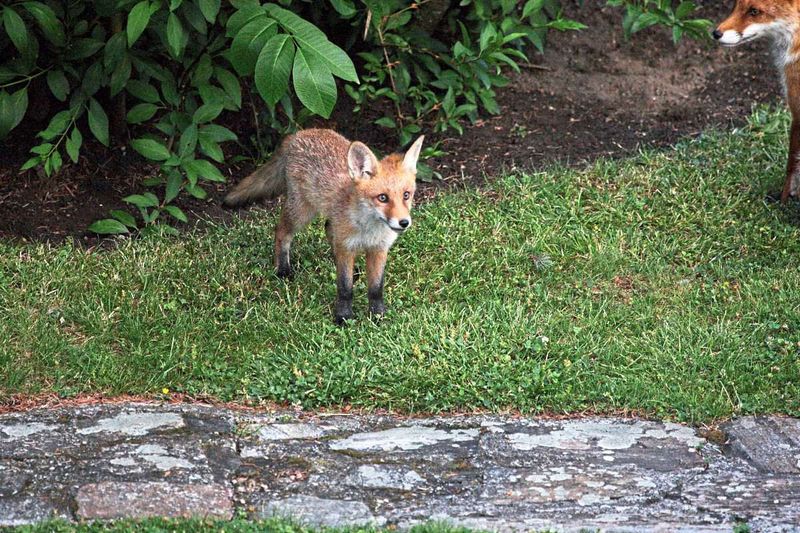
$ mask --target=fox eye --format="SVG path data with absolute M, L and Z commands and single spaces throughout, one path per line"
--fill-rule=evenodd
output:
M 387 203 L 389 199 L 387 194 L 379 194 L 377 198 L 379 202 L 383 203 Z
M 408 200 L 410 196 L 410 193 L 407 191 L 406 190 L 403 194 L 403 198 L 404 200 Z
M 747 14 L 752 17 L 755 17 L 761 14 L 761 12 L 759 9 L 755 8 L 750 8 L 749 10 L 748 8 Z

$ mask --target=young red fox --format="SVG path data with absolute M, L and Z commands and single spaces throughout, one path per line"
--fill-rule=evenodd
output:
M 734 47 L 762 36 L 772 37 L 775 56 L 775 61 L 783 76 L 784 89 L 793 120 L 791 128 L 789 154 L 786 176 L 780 200 L 785 203 L 790 197 L 800 195 L 800 115 L 800 31 L 800 0 L 737 0 L 733 13 L 713 31 L 713 37 L 724 46 Z
M 292 238 L 319 214 L 326 218 L 326 234 L 332 246 L 337 270 L 337 298 L 335 306 L 335 320 L 338 325 L 353 317 L 353 268 L 356 255 L 365 251 L 366 256 L 369 308 L 371 315 L 382 315 L 386 310 L 383 298 L 384 270 L 388 251 L 398 236 L 411 226 L 410 212 L 416 187 L 416 166 L 424 137 L 418 138 L 405 155 L 392 154 L 379 161 L 367 146 L 359 142 L 351 142 L 332 130 L 308 129 L 285 138 L 271 160 L 246 178 L 226 196 L 224 203 L 231 207 L 262 198 L 273 198 L 284 194 L 288 195 L 275 233 L 275 263 L 278 276 L 285 277 L 291 275 L 290 252 Z

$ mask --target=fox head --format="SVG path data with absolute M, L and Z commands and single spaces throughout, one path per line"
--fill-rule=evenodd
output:
M 416 167 L 424 136 L 420 136 L 405 154 L 392 154 L 379 161 L 370 149 L 361 142 L 352 142 L 349 148 L 347 158 L 349 173 L 352 178 L 360 207 L 369 215 L 374 215 L 376 220 L 386 224 L 397 233 L 401 233 L 411 226 L 410 212 L 416 187 Z
M 778 43 L 786 46 L 787 50 L 793 44 L 794 34 L 800 23 L 800 0 L 737 0 L 732 14 L 720 24 L 712 33 L 713 37 L 724 46 L 733 47 L 763 36 L 768 36 L 777 39 Z

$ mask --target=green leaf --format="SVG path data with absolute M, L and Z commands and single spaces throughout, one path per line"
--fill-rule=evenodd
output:
M 177 85 L 173 79 L 166 79 L 161 84 L 161 91 L 163 95 L 166 102 L 176 107 L 180 105 L 181 97 L 178 91 Z
M 109 214 L 110 213 L 113 218 L 119 221 L 129 228 L 136 228 L 137 226 L 135 218 L 132 215 L 125 211 L 119 210 L 110 210 Z
M 152 139 L 140 138 L 132 140 L 131 146 L 139 153 L 146 158 L 155 161 L 166 161 L 171 155 L 168 149 L 161 143 Z
M 148 26 L 152 13 L 149 0 L 142 0 L 133 7 L 128 15 L 127 24 L 127 38 L 128 46 L 132 47 L 133 45 Z
M 636 18 L 632 24 L 630 29 L 630 33 L 636 33 L 641 30 L 659 23 L 661 19 L 656 13 L 645 12 L 640 15 Z
M 23 87 L 22 89 L 10 94 L 4 91 L 0 91 L 0 139 L 2 139 L 21 122 L 26 112 L 28 105 L 28 101 L 27 88 Z
M 535 12 L 541 11 L 544 5 L 544 0 L 529 0 L 524 6 L 522 14 L 522 18 L 526 18 L 530 15 Z
M 79 158 L 79 152 L 82 144 L 83 138 L 81 133 L 77 127 L 73 127 L 71 135 L 66 139 L 65 143 L 66 151 L 73 163 L 77 163 Z
M 41 163 L 41 159 L 38 155 L 29 159 L 20 167 L 20 171 L 25 171 L 35 167 Z
M 164 203 L 169 203 L 177 197 L 180 192 L 181 188 L 183 184 L 183 179 L 180 173 L 174 172 L 168 175 L 165 191 Z
M 113 219 L 104 219 L 93 222 L 88 228 L 89 231 L 99 234 L 124 234 L 129 232 L 128 228 L 124 224 L 117 220 Z
M 395 122 L 392 118 L 388 117 L 383 117 L 373 122 L 375 123 L 375 124 L 383 127 L 388 128 L 394 129 L 396 126 Z
M 50 70 L 47 74 L 47 84 L 55 98 L 61 101 L 65 101 L 69 93 L 70 85 L 63 71 L 59 70 Z
M 577 21 L 569 19 L 558 19 L 550 22 L 547 26 L 552 29 L 555 29 L 561 31 L 573 31 L 582 30 L 587 28 L 587 26 Z
M 198 6 L 193 2 L 186 2 L 182 4 L 181 13 L 184 21 L 188 22 L 192 29 L 202 35 L 207 35 L 208 31 L 208 24 L 203 14 Z
M 179 143 L 179 150 L 178 154 L 182 158 L 194 153 L 197 145 L 198 137 L 198 128 L 196 124 L 192 124 L 186 128 L 181 135 Z
M 241 7 L 233 14 L 229 18 L 226 27 L 226 37 L 234 37 L 243 28 L 248 24 L 256 19 L 263 18 L 265 21 L 268 20 L 265 10 L 259 4 Z
M 132 95 L 144 102 L 151 103 L 159 103 L 160 101 L 159 95 L 157 90 L 154 86 L 139 80 L 130 80 L 126 86 L 126 90 Z
M 52 173 L 57 173 L 62 168 L 63 162 L 61 154 L 57 150 L 52 152 L 51 153 L 46 163 L 49 164 L 50 170 L 51 168 Z
M 326 65 L 329 72 L 338 77 L 358 84 L 358 77 L 354 65 L 346 52 L 328 40 L 324 33 L 315 26 L 292 12 L 273 4 L 267 4 L 265 7 L 270 15 L 287 31 L 292 34 L 299 48 L 303 50 L 307 61 L 312 61 Z M 316 56 L 314 61 L 308 59 L 312 56 Z
M 236 109 L 241 109 L 241 98 L 242 92 L 240 83 L 237 77 L 229 71 L 220 67 L 215 67 L 214 72 L 217 79 L 227 95 L 235 105 Z
M 170 13 L 167 22 L 167 40 L 171 55 L 177 59 L 181 57 L 185 48 L 188 43 L 188 35 L 185 30 L 182 23 L 179 18 L 175 13 Z
M 21 52 L 26 52 L 28 45 L 28 32 L 23 20 L 17 12 L 11 7 L 8 7 L 3 10 L 2 16 L 5 30 L 14 46 Z
M 66 130 L 70 123 L 72 118 L 70 111 L 66 110 L 57 113 L 52 117 L 46 129 L 39 133 L 38 136 L 46 140 L 51 140 L 60 135 Z
M 236 71 L 242 76 L 251 74 L 252 73 L 259 54 L 262 50 L 268 40 L 277 33 L 277 24 L 272 20 L 265 16 L 255 19 L 250 22 L 239 31 L 234 38 L 231 44 L 229 58 Z
M 352 0 L 330 0 L 331 4 L 334 8 L 342 17 L 346 19 L 354 16 L 357 12 L 356 8 Z
M 236 107 L 222 88 L 206 83 L 198 86 L 198 91 L 201 97 L 203 104 L 222 104 L 224 109 L 232 110 L 236 110 Z
M 202 124 L 213 120 L 223 111 L 223 105 L 220 103 L 209 103 L 201 106 L 196 110 L 193 116 L 193 122 L 197 124 Z
M 214 124 L 209 124 L 201 127 L 199 133 L 200 138 L 206 137 L 216 142 L 234 141 L 238 139 L 237 135 L 225 127 Z
M 65 58 L 71 61 L 75 61 L 87 58 L 92 56 L 105 46 L 105 42 L 92 38 L 78 38 L 71 41 L 67 53 L 65 54 Z
M 89 107 L 88 120 L 90 130 L 99 141 L 106 146 L 109 146 L 109 140 L 108 119 L 105 112 L 96 99 L 91 98 Z
M 293 69 L 293 84 L 298 97 L 305 107 L 314 113 L 328 119 L 336 101 L 336 86 L 332 74 L 324 63 L 320 62 L 315 56 L 306 54 L 303 48 L 299 48 L 295 55 Z
M 140 195 L 136 194 L 128 196 L 122 199 L 124 202 L 129 203 L 136 206 L 140 208 L 154 207 L 158 207 L 159 203 L 156 197 L 151 193 L 145 193 L 144 195 Z
M 187 184 L 185 190 L 194 197 L 201 200 L 205 199 L 207 196 L 207 192 L 203 188 L 196 184 Z
M 22 4 L 29 13 L 34 17 L 41 29 L 46 39 L 56 46 L 63 46 L 65 43 L 65 35 L 63 27 L 61 23 L 56 16 L 55 12 L 48 6 L 40 2 L 36 1 L 34 2 L 25 2 Z
M 482 53 L 496 37 L 497 33 L 493 25 L 488 21 L 484 26 L 480 34 L 479 41 L 479 49 Z
M 274 36 L 267 42 L 258 58 L 255 69 L 255 82 L 259 93 L 266 102 L 273 106 L 285 95 L 287 90 L 295 53 L 295 47 L 291 37 L 285 34 L 279 34 Z
M 93 95 L 98 91 L 103 83 L 105 83 L 102 63 L 98 61 L 99 62 L 93 62 L 89 68 L 85 72 L 81 81 L 81 90 L 87 95 Z
M 679 42 L 683 34 L 683 30 L 684 29 L 677 25 L 672 27 L 672 31 L 673 41 L 676 45 Z
M 109 82 L 109 89 L 111 96 L 116 96 L 126 85 L 130 77 L 132 68 L 130 59 L 126 56 L 116 67 L 111 74 Z
M 127 55 L 128 49 L 125 32 L 121 32 L 111 36 L 109 40 L 105 44 L 103 63 L 107 71 L 113 70 Z
M 675 16 L 679 19 L 683 19 L 690 15 L 696 8 L 696 5 L 691 1 L 682 1 L 679 5 L 675 12 Z
M 211 57 L 207 54 L 203 54 L 197 62 L 192 77 L 192 82 L 194 86 L 199 86 L 208 83 L 213 73 L 213 66 Z
M 202 153 L 218 163 L 222 163 L 224 160 L 224 154 L 218 143 L 208 138 L 204 137 L 200 137 L 199 142 L 201 149 Z
M 41 156 L 46 156 L 51 152 L 53 148 L 53 144 L 49 142 L 34 146 L 30 150 L 30 152 Z
M 181 209 L 176 206 L 172 205 L 168 205 L 164 207 L 164 211 L 165 211 L 178 220 L 185 223 L 188 222 L 188 218 Z
M 227 181 L 221 173 L 213 164 L 205 160 L 190 160 L 184 164 L 184 168 L 189 172 L 193 173 L 199 177 L 210 181 L 223 182 Z
M 127 114 L 126 119 L 128 123 L 137 124 L 150 120 L 156 113 L 158 108 L 156 105 L 148 103 L 141 103 L 132 107 Z
M 217 15 L 220 9 L 220 0 L 199 0 L 199 7 L 202 13 L 206 20 L 210 23 L 214 23 Z

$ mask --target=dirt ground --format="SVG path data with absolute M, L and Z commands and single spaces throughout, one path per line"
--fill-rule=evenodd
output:
M 581 32 L 552 33 L 544 55 L 533 54 L 521 73 L 513 75 L 511 84 L 499 92 L 500 115 L 490 116 L 467 128 L 463 136 L 429 135 L 430 141 L 439 141 L 447 154 L 429 163 L 443 176 L 443 184 L 477 183 L 504 170 L 540 168 L 554 162 L 578 165 L 602 156 L 625 156 L 643 145 L 665 146 L 706 129 L 741 123 L 756 103 L 778 101 L 780 94 L 778 77 L 771 65 L 766 42 L 757 42 L 734 51 L 688 40 L 674 46 L 666 29 L 652 28 L 635 35 L 629 43 L 623 40 L 620 10 L 604 7 L 604 0 L 564 1 L 565 15 L 589 25 Z M 84 230 L 92 221 L 106 216 L 109 209 L 124 207 L 121 197 L 143 190 L 140 182 L 152 169 L 138 155 L 88 144 L 79 163 L 50 178 L 35 172 L 18 173 L 32 139 L 22 131 L 0 147 L 0 238 L 59 241 L 70 235 L 91 243 L 93 239 Z M 324 124 L 385 151 L 395 149 L 383 130 L 364 120 L 353 120 L 351 100 L 341 92 L 338 111 Z M 233 215 L 219 206 L 225 185 L 212 190 L 208 201 L 182 200 L 178 203 L 195 218 L 223 219 Z M 732 2 L 706 2 L 701 15 L 716 21 L 726 16 Z M 252 164 L 244 163 L 225 169 L 234 182 L 252 170 Z

